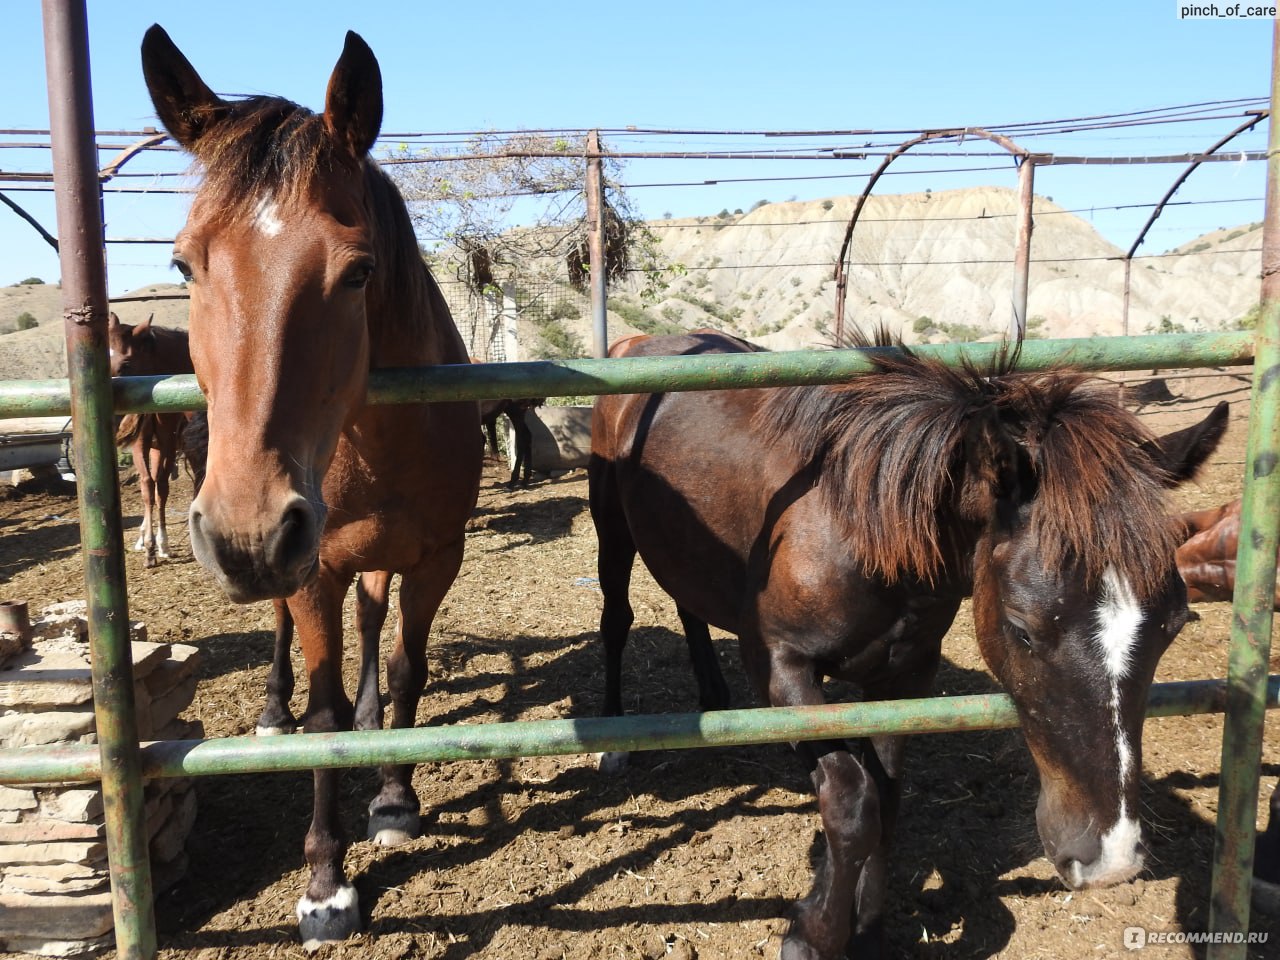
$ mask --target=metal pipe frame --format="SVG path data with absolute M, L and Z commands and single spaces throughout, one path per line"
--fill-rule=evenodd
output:
M 93 142 L 85 0 L 43 0 L 53 138 L 61 177 L 58 200 L 70 379 L 0 385 L 0 416 L 73 413 L 76 421 L 82 549 L 86 566 L 99 749 L 0 751 L 0 783 L 17 778 L 103 780 L 118 953 L 129 960 L 148 960 L 157 950 L 142 798 L 143 774 L 162 776 L 419 760 L 575 752 L 640 744 L 652 748 L 787 740 L 816 735 L 938 731 L 1015 725 L 1011 704 L 1003 695 L 659 717 L 602 718 L 257 739 L 151 744 L 143 752 L 136 740 L 119 495 L 114 476 L 110 413 L 203 407 L 191 377 L 139 378 L 109 383 L 105 348 L 106 288 Z M 1263 712 L 1277 701 L 1277 680 L 1267 675 L 1280 501 L 1280 241 L 1280 140 L 1273 122 L 1268 167 L 1267 229 L 1263 256 L 1263 310 L 1255 345 L 1247 333 L 1024 343 L 1019 365 L 1027 370 L 1068 363 L 1089 370 L 1248 364 L 1257 352 L 1242 523 L 1250 536 L 1241 536 L 1228 679 L 1152 688 L 1152 715 L 1225 709 L 1221 791 L 1209 931 L 1229 934 L 1247 931 Z M 373 402 L 423 402 L 437 399 L 618 393 L 830 382 L 869 372 L 869 361 L 855 350 L 817 353 L 694 358 L 648 358 L 378 372 L 370 389 Z M 955 363 L 989 358 L 998 345 L 921 349 Z M 1244 960 L 1244 943 L 1211 946 L 1210 960 Z M 1280 98 L 1280 75 L 1273 56 L 1272 117 Z

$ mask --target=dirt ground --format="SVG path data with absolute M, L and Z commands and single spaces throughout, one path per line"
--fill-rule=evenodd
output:
M 415 782 L 423 804 L 423 837 L 394 851 L 356 841 L 346 860 L 368 922 L 364 936 L 326 951 L 332 958 L 528 958 L 775 958 L 789 903 L 807 892 L 818 823 L 807 780 L 787 746 L 642 753 L 623 777 L 602 777 L 588 757 L 442 763 L 420 766 Z M 889 929 L 897 956 L 1068 960 L 1125 956 L 1122 933 L 1130 925 L 1165 931 L 1204 931 L 1207 921 L 1221 732 L 1219 716 L 1153 720 L 1145 727 L 1143 813 L 1150 864 L 1141 879 L 1112 889 L 1070 893 L 1044 859 L 1032 820 L 1038 780 L 1017 730 L 919 737 L 912 745 L 904 806 L 892 867 Z M 594 541 L 582 472 L 512 493 L 497 485 L 502 470 L 491 464 L 468 536 L 466 563 L 435 624 L 421 724 L 592 716 L 599 712 L 604 681 L 595 636 L 599 608 Z M 310 812 L 309 774 L 212 777 L 199 781 L 199 816 L 189 844 L 190 873 L 158 902 L 162 958 L 246 960 L 302 955 L 292 912 L 306 881 L 301 847 Z M 273 635 L 270 605 L 229 605 L 191 557 L 184 521 L 191 486 L 184 476 L 169 510 L 175 557 L 151 572 L 130 552 L 130 616 L 146 621 L 151 639 L 196 644 L 204 653 L 202 678 L 193 710 L 211 736 L 251 734 L 260 708 Z M 7 597 L 39 604 L 83 595 L 74 493 L 5 488 L 0 494 L 0 582 Z M 696 696 L 674 607 L 639 568 L 632 594 L 638 620 L 628 652 L 627 707 L 634 712 L 682 712 L 695 708 Z M 1179 508 L 1213 506 L 1239 495 L 1248 405 L 1248 382 L 1224 377 L 1170 381 L 1181 402 L 1142 408 L 1155 431 L 1168 430 L 1202 416 L 1218 398 L 1233 402 L 1231 432 L 1202 479 L 1175 494 Z M 1229 606 L 1206 603 L 1163 658 L 1158 681 L 1225 676 Z M 979 657 L 966 609 L 946 641 L 940 694 L 983 692 L 996 688 Z M 361 837 L 374 775 L 359 770 L 347 776 L 342 797 L 349 831 Z M 1264 790 L 1280 775 L 1280 716 L 1268 719 Z M 751 703 L 732 641 L 719 648 L 737 705 Z M 1272 930 L 1271 942 L 1248 956 L 1280 959 L 1280 922 L 1256 917 L 1254 930 Z M 1148 946 L 1143 953 L 1164 959 L 1201 956 L 1189 946 Z M 136 487 L 123 493 L 129 542 L 140 518 Z M 293 707 L 302 712 L 304 677 Z

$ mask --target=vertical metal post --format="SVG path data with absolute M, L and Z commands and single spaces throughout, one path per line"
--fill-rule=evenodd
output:
M 116 472 L 106 328 L 108 312 L 103 227 L 99 197 L 89 61 L 87 14 L 85 0 L 42 0 L 64 315 L 71 396 L 83 560 L 85 567 L 95 713 L 103 772 L 102 785 L 118 956 L 127 960 L 149 960 L 156 950 L 153 902 L 129 639 L 121 510 Z
M 1276 575 L 1275 562 L 1280 516 L 1280 129 L 1275 118 L 1280 103 L 1280 23 L 1273 28 L 1272 81 L 1265 220 L 1262 257 L 1262 308 L 1257 331 L 1236 581 L 1230 644 L 1213 880 L 1209 923 L 1211 932 L 1240 935 L 1248 932 L 1265 698 Z M 1245 960 L 1246 943 L 1210 944 L 1208 960 Z
M 604 214 L 602 165 L 598 132 L 593 130 L 588 135 L 586 147 L 588 155 L 585 190 L 586 196 L 593 340 L 593 357 L 606 358 L 608 348 L 606 279 L 607 269 L 604 238 Z
M 1034 162 L 1030 156 L 1024 156 L 1019 165 L 1019 215 L 1014 263 L 1013 308 L 1013 326 L 1010 332 L 1013 338 L 1019 341 L 1025 338 L 1026 330 L 1031 238 L 1033 227 L 1034 173 Z
M 1131 287 L 1131 279 L 1132 257 L 1125 257 L 1124 265 L 1123 305 L 1122 316 L 1122 328 L 1121 335 L 1127 337 L 1129 334 L 1129 322 Z

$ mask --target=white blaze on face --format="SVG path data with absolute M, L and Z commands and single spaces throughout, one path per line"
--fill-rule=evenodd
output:
M 1141 869 L 1142 857 L 1138 850 L 1141 834 L 1139 822 L 1128 814 L 1124 791 L 1133 772 L 1133 753 L 1121 718 L 1120 683 L 1127 676 L 1143 618 L 1143 611 L 1128 582 L 1112 568 L 1107 568 L 1102 579 L 1102 593 L 1097 612 L 1097 632 L 1095 636 L 1110 685 L 1110 704 L 1118 763 L 1118 780 L 1121 796 L 1117 821 L 1101 836 L 1101 854 L 1095 863 L 1084 866 L 1075 863 L 1071 880 L 1076 887 L 1110 884 L 1129 879 Z
M 253 222 L 256 228 L 264 235 L 268 237 L 274 237 L 280 234 L 284 228 L 283 222 L 279 217 L 279 208 L 273 201 L 264 197 L 258 204 L 253 216 Z

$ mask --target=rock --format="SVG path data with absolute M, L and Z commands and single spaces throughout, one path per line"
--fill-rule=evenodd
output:
M 30 939 L 57 938 L 61 940 L 84 940 L 103 936 L 114 928 L 110 892 L 97 893 L 57 895 L 49 896 L 21 893 L 0 893 L 0 941 L 16 936 Z
M 102 796 L 99 790 L 84 788 L 73 788 L 41 791 L 39 802 L 40 817 L 75 822 L 86 822 L 102 816 L 103 812 Z
M 93 711 L 86 705 L 85 709 L 70 711 L 11 712 L 0 716 L 0 748 L 47 745 L 57 743 L 96 743 L 96 720 Z
M 0 785 L 0 810 L 9 811 L 37 809 L 38 804 L 34 790 L 7 787 Z
M 48 842 L 6 843 L 0 844 L 0 866 L 12 864 L 69 863 L 82 863 L 106 860 L 106 844 L 102 841 L 59 841 Z
M 103 824 L 87 823 L 74 823 L 57 820 L 34 819 L 36 820 L 24 820 L 14 824 L 0 825 L 0 843 L 40 843 L 70 840 L 100 840 L 104 838 L 105 828 Z

